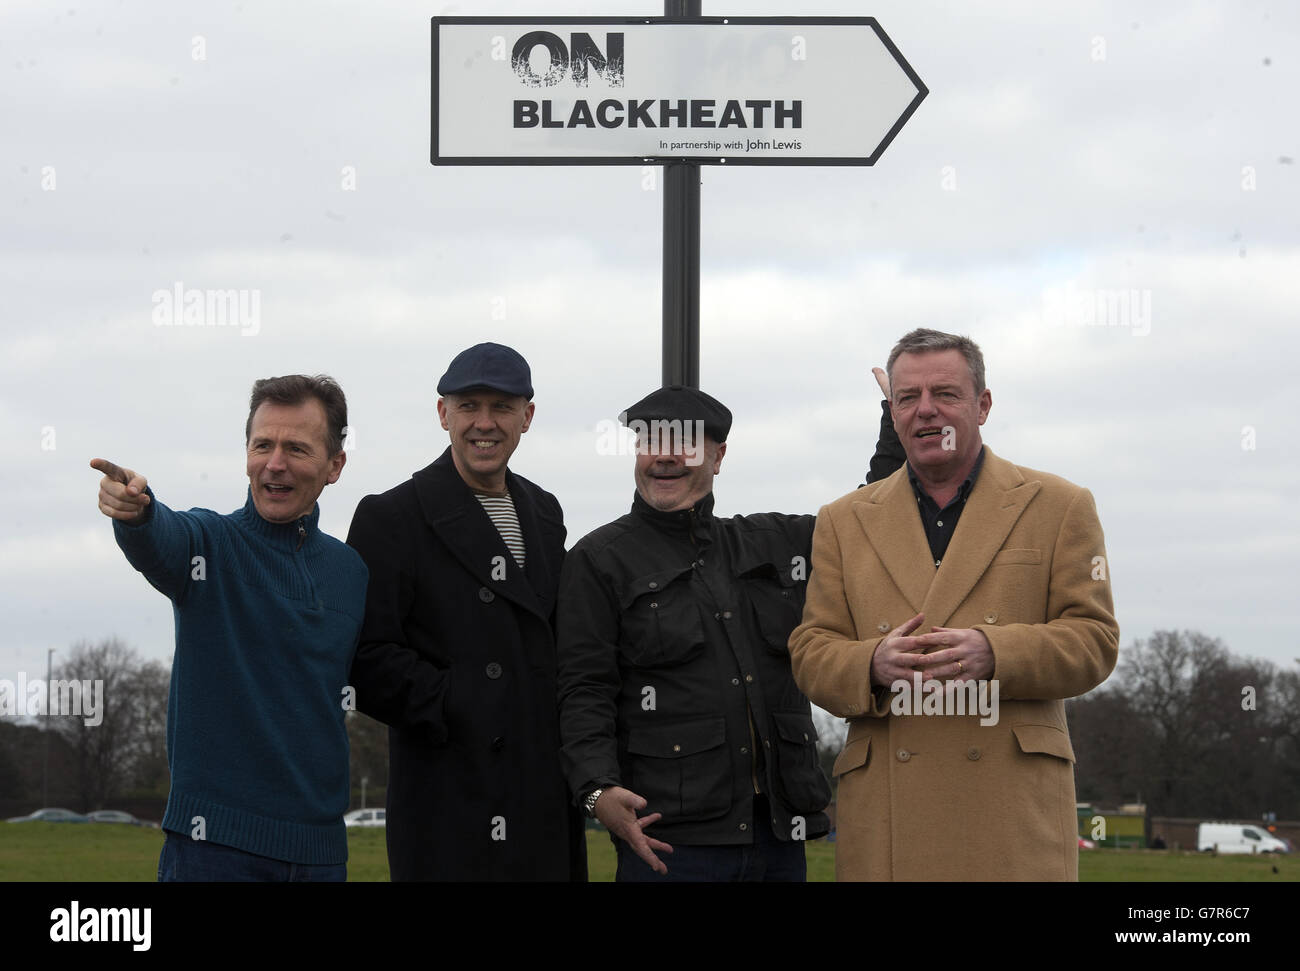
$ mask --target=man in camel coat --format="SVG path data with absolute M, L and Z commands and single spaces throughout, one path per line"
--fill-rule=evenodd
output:
M 798 685 L 813 702 L 850 721 L 846 746 L 837 761 L 838 880 L 1077 880 L 1077 818 L 1071 747 L 1062 699 L 1082 694 L 1100 684 L 1115 666 L 1118 642 L 1102 531 L 1090 492 L 1059 477 L 1010 464 L 984 447 L 979 433 L 991 406 L 981 351 L 970 339 L 921 328 L 905 336 L 891 353 L 888 366 L 893 420 L 908 460 L 902 469 L 824 507 L 818 515 L 803 623 L 790 636 L 791 665 Z

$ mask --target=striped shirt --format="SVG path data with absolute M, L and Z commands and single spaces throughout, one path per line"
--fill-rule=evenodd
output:
M 488 515 L 519 567 L 523 568 L 525 564 L 525 548 L 522 533 L 513 501 L 508 492 L 499 496 L 475 491 L 475 495 Z

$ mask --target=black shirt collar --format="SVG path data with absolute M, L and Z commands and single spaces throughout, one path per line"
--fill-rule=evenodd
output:
M 963 481 L 953 501 L 966 501 L 979 475 L 985 455 L 986 448 L 982 445 L 976 461 L 969 474 Z M 918 499 L 923 502 L 927 501 L 934 502 L 924 488 L 917 477 L 909 461 L 905 465 L 909 480 Z

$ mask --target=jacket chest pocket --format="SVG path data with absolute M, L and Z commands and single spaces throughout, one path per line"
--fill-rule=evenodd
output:
M 791 633 L 801 620 L 804 597 L 803 583 L 792 579 L 791 566 L 765 562 L 749 568 L 740 578 L 751 606 L 757 631 L 765 647 L 772 653 L 788 657 L 788 641 Z
M 725 719 L 721 715 L 663 725 L 633 727 L 629 732 L 627 749 L 631 772 L 630 788 L 647 800 L 646 813 L 663 812 L 665 823 L 686 819 L 695 820 L 713 818 L 728 811 L 731 804 L 732 770 L 726 747 Z
M 702 654 L 707 647 L 704 626 L 697 600 L 691 588 L 691 569 L 687 568 L 644 576 L 631 581 L 623 596 L 620 653 L 627 662 L 638 667 L 653 668 L 674 666 L 686 663 Z

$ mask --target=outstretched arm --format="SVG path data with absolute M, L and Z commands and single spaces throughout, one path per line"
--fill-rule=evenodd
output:
M 191 562 L 196 550 L 198 531 L 189 514 L 175 512 L 155 500 L 144 476 L 105 459 L 94 458 L 89 466 L 104 474 L 99 483 L 98 506 L 102 514 L 113 520 L 115 538 L 130 564 L 145 577 L 154 588 L 178 604 L 184 595 L 190 578 Z

